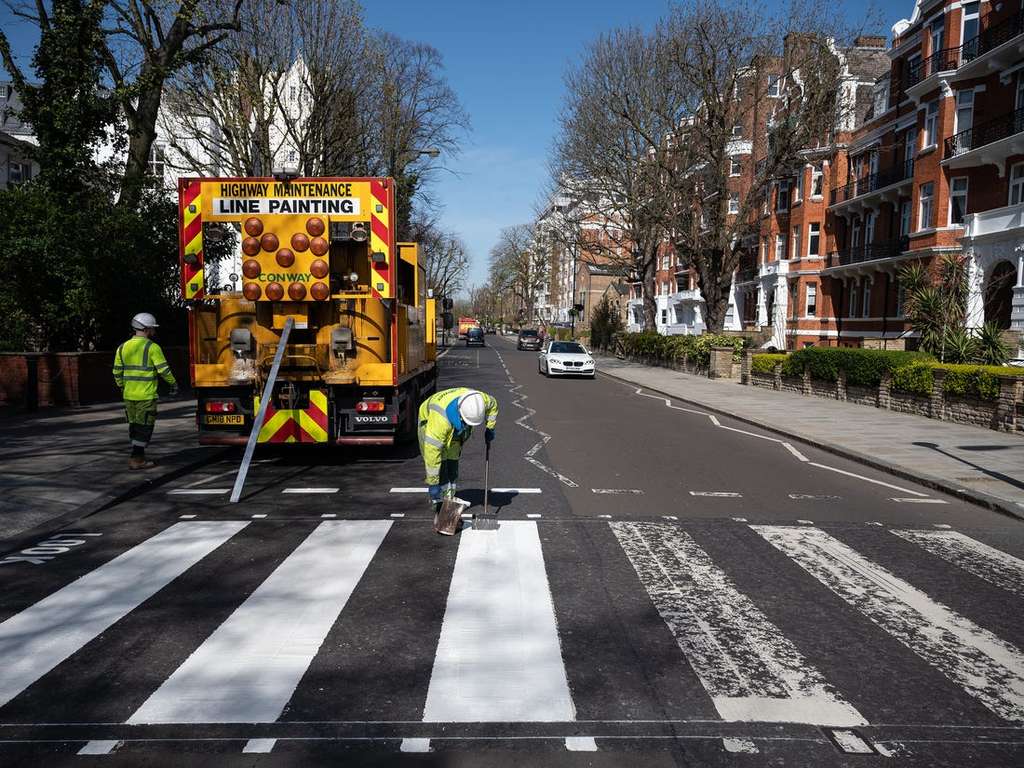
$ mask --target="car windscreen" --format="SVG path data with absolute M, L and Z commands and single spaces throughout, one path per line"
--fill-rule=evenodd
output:
M 519 335 L 522 337 L 537 337 L 538 335 L 537 331 L 531 330 L 522 330 Z
M 575 343 L 557 342 L 551 345 L 550 353 L 577 354 L 584 354 L 586 350 L 580 345 Z

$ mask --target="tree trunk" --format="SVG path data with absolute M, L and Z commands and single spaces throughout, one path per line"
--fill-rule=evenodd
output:
M 722 264 L 725 260 L 722 253 L 716 253 L 707 255 L 704 265 L 698 270 L 698 286 L 704 299 L 705 307 L 704 318 L 707 331 L 714 333 L 722 332 L 729 305 L 730 293 L 732 286 L 732 270 L 716 269 L 712 266 L 716 263 Z
M 125 207 L 135 207 L 139 200 L 145 182 L 151 150 L 156 137 L 156 123 L 159 111 L 163 79 L 160 77 L 160 84 L 141 92 L 135 111 L 127 116 L 129 139 L 128 151 L 118 204 Z

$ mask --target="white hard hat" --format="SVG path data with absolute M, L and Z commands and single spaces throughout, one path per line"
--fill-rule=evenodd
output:
M 155 328 L 159 327 L 156 318 L 150 313 L 143 312 L 137 314 L 132 318 L 131 325 L 134 330 L 142 330 L 150 328 Z
M 484 422 L 485 414 L 485 403 L 482 394 L 478 392 L 472 392 L 463 396 L 459 402 L 459 413 L 464 422 L 470 426 L 478 426 Z

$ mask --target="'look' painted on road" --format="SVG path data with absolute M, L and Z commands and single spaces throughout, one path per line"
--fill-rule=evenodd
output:
M 89 537 L 99 537 L 104 534 L 95 533 L 67 532 L 53 536 L 15 554 L 0 559 L 0 565 L 7 565 L 21 563 L 27 563 L 35 565 L 43 565 L 59 555 L 69 552 L 76 547 L 86 544 Z

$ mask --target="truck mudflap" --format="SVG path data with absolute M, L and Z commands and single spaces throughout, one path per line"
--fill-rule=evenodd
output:
M 268 404 L 266 415 L 258 437 L 258 443 L 293 443 L 322 444 L 328 442 L 329 434 L 328 401 L 326 390 L 310 389 L 308 397 L 308 408 L 275 408 L 273 403 Z M 254 410 L 259 411 L 259 397 L 254 397 Z

